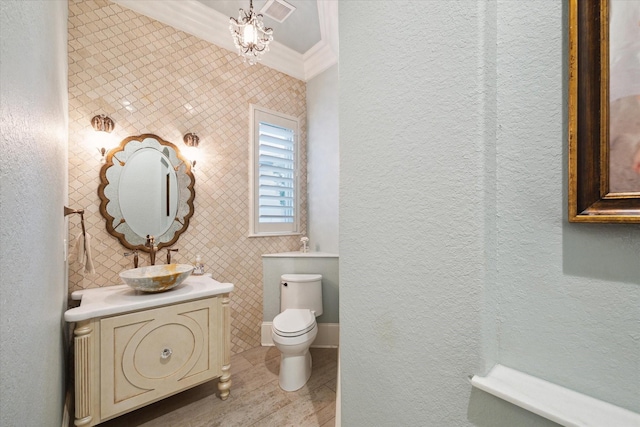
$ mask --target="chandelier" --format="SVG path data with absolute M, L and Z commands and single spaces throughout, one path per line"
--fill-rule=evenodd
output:
M 243 57 L 244 61 L 252 65 L 261 59 L 262 55 L 269 50 L 269 44 L 273 39 L 273 29 L 264 27 L 263 14 L 255 14 L 253 10 L 253 2 L 250 0 L 250 7 L 248 13 L 240 8 L 238 19 L 231 17 L 229 28 L 239 55 Z

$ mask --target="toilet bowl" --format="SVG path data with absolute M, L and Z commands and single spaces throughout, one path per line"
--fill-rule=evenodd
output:
M 295 391 L 303 387 L 310 377 L 312 370 L 312 361 L 309 348 L 317 336 L 317 326 L 314 314 L 309 309 L 288 309 L 274 318 L 272 329 L 272 338 L 275 345 L 281 353 L 281 358 L 279 382 L 282 389 L 286 391 Z
M 272 325 L 272 341 L 281 354 L 279 381 L 280 387 L 286 391 L 295 391 L 303 387 L 310 377 L 312 369 L 312 360 L 309 349 L 316 337 L 318 332 L 316 317 L 322 313 L 321 275 L 313 274 L 290 274 L 281 276 L 281 311 L 274 319 Z

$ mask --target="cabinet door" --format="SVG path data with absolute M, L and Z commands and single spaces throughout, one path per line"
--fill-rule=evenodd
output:
M 144 405 L 221 375 L 221 365 L 219 345 L 221 339 L 220 326 L 215 324 L 219 317 L 220 303 L 217 297 L 102 319 L 100 327 L 102 336 L 100 355 L 101 359 L 101 419 L 104 420 Z

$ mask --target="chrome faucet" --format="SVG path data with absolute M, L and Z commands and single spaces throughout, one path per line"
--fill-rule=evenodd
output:
M 158 248 L 155 244 L 155 240 L 154 236 L 149 235 L 148 234 L 146 238 L 147 240 L 145 246 L 149 247 L 150 253 L 150 265 L 155 265 L 155 259 Z

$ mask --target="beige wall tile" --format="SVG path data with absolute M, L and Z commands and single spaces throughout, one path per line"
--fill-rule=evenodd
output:
M 122 256 L 126 249 L 113 237 L 107 234 L 104 219 L 100 216 L 97 191 L 101 166 L 97 149 L 89 144 L 91 118 L 97 114 L 107 114 L 117 123 L 114 133 L 118 141 L 132 135 L 152 133 L 181 147 L 183 134 L 192 131 L 199 135 L 203 159 L 197 164 L 195 212 L 189 227 L 174 247 L 180 248 L 174 260 L 185 263 L 191 262 L 196 254 L 201 254 L 207 270 L 219 281 L 235 283 L 235 290 L 232 296 L 232 353 L 259 346 L 262 314 L 262 254 L 298 250 L 298 237 L 248 238 L 248 148 L 249 104 L 253 103 L 297 117 L 301 124 L 301 176 L 306 176 L 306 83 L 260 65 L 248 66 L 235 54 L 105 0 L 87 1 L 70 0 L 69 5 L 69 206 L 85 209 L 87 230 L 92 236 L 96 275 L 84 277 L 78 265 L 71 263 L 69 269 L 70 291 L 119 284 L 118 272 L 132 266 L 131 260 Z M 306 233 L 306 181 L 302 179 L 301 230 Z M 71 219 L 69 240 L 73 242 L 80 230 L 78 222 Z M 127 111 L 122 103 L 125 99 L 133 103 L 134 112 Z M 141 254 L 141 265 L 148 261 L 148 255 Z

